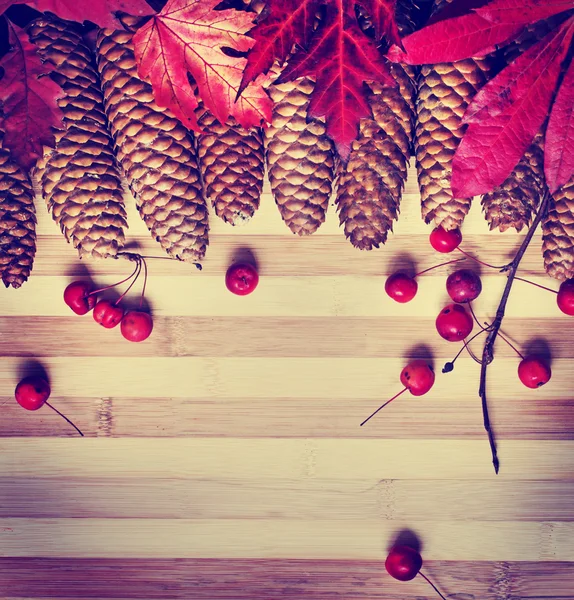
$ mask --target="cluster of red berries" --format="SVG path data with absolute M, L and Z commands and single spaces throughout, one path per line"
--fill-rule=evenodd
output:
M 453 361 L 447 362 L 442 373 L 452 372 L 456 359 L 467 346 L 466 338 L 472 333 L 475 322 L 481 329 L 472 339 L 491 330 L 489 325 L 483 327 L 474 314 L 470 303 L 482 293 L 482 283 L 478 274 L 471 270 L 462 268 L 452 273 L 446 280 L 446 290 L 452 302 L 443 308 L 438 315 L 435 322 L 437 333 L 445 340 L 451 342 L 463 342 L 463 347 Z M 396 395 L 381 406 L 360 425 L 365 423 L 390 402 L 408 390 L 413 395 L 418 396 L 426 394 L 433 386 L 435 377 L 431 366 L 422 360 L 413 360 L 401 371 L 400 380 L 404 388 Z M 416 296 L 418 289 L 417 277 L 434 269 L 464 260 L 464 257 L 433 266 L 412 276 L 402 271 L 397 272 L 388 277 L 385 283 L 385 291 L 389 297 L 399 303 L 408 303 Z M 502 334 L 498 333 L 499 337 L 512 347 L 521 359 L 517 370 L 520 381 L 528 388 L 537 388 L 547 383 L 551 377 L 551 370 L 546 360 L 539 356 L 533 355 L 523 356 Z M 480 261 L 461 249 L 462 235 L 458 229 L 447 231 L 439 227 L 430 232 L 430 244 L 436 251 L 446 254 L 458 249 L 464 256 L 491 268 L 501 269 Z M 569 315 L 574 315 L 574 279 L 563 282 L 558 292 L 521 278 L 516 278 L 557 294 L 557 304 L 562 312 Z

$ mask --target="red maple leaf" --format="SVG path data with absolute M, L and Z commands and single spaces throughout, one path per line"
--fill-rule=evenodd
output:
M 380 81 L 392 86 L 396 84 L 389 72 L 386 64 L 375 43 L 363 34 L 356 20 L 354 12 L 354 3 L 350 0 L 332 0 L 326 7 L 325 19 L 313 37 L 308 52 L 302 49 L 293 56 L 279 78 L 278 83 L 290 81 L 303 76 L 311 76 L 317 81 L 310 104 L 308 114 L 312 117 L 324 117 L 327 125 L 327 132 L 334 141 L 340 156 L 346 161 L 350 151 L 351 143 L 357 136 L 360 119 L 371 115 L 364 83 L 370 81 Z
M 574 31 L 574 18 L 557 30 L 553 31 L 519 57 L 484 87 L 476 96 L 465 113 L 464 122 L 471 124 L 464 136 L 453 160 L 453 169 L 451 185 L 454 194 L 459 197 L 467 197 L 488 192 L 503 182 L 521 158 L 541 126 L 546 117 L 561 69 L 561 64 L 567 54 Z
M 43 146 L 54 146 L 52 127 L 61 126 L 62 115 L 56 101 L 61 92 L 60 87 L 47 76 L 50 71 L 41 61 L 36 52 L 36 47 L 30 43 L 26 34 L 8 22 L 10 50 L 0 61 L 0 65 L 5 73 L 0 86 L 0 101 L 2 105 L 2 114 L 0 118 L 0 130 L 4 132 L 3 146 L 11 151 L 13 159 L 24 169 L 28 170 L 34 166 L 37 160 L 43 153 Z
M 518 162 L 545 120 L 558 82 L 563 63 L 571 49 L 574 32 L 574 15 L 518 58 L 480 91 L 467 109 L 464 120 L 470 124 L 454 157 L 451 186 L 455 195 L 465 197 L 490 191 L 504 181 Z M 406 52 L 393 45 L 388 54 L 390 60 L 421 64 L 450 62 L 489 53 L 498 45 L 512 41 L 526 25 L 556 15 L 568 16 L 567 11 L 574 9 L 574 0 L 473 0 L 473 10 L 469 13 L 439 20 L 402 40 Z M 574 77 L 569 71 L 560 85 L 551 113 L 546 138 L 545 173 L 549 189 L 555 190 L 574 176 L 574 126 L 572 122 L 572 107 L 574 103 Z
M 242 93 L 246 86 L 257 78 L 261 73 L 267 73 L 276 60 L 281 66 L 291 52 L 295 44 L 307 49 L 313 33 L 313 27 L 317 10 L 324 0 L 274 0 L 269 3 L 266 16 L 258 22 L 256 27 L 249 34 L 256 40 L 249 53 L 239 92 Z
M 220 0 L 170 0 L 161 12 L 150 19 L 134 36 L 135 53 L 140 76 L 151 82 L 157 103 L 161 106 L 168 107 L 190 128 L 198 129 L 194 113 L 197 101 L 187 78 L 188 71 L 197 84 L 202 101 L 222 124 L 232 115 L 246 129 L 271 119 L 271 101 L 260 84 L 256 82 L 250 85 L 236 102 L 246 59 L 237 54 L 247 52 L 255 41 L 246 34 L 253 25 L 253 13 L 230 10 L 214 11 Z
M 386 36 L 387 42 L 401 46 L 400 35 L 395 18 L 396 4 L 397 0 L 357 0 L 357 4 L 363 7 L 370 17 L 374 26 L 376 39 L 379 41 Z
M 81 22 L 90 21 L 102 27 L 116 28 L 121 24 L 115 17 L 115 13 L 119 11 L 138 16 L 144 16 L 153 14 L 153 9 L 143 0 L 25 0 L 26 4 L 33 6 L 42 12 L 49 11 L 64 19 Z M 0 0 L 0 15 L 13 4 L 22 3 L 22 0 Z

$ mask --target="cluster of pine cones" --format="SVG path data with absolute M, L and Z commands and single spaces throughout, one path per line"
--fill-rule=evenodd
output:
M 323 121 L 309 118 L 307 112 L 314 83 L 309 77 L 268 88 L 275 107 L 269 128 L 245 130 L 232 120 L 222 125 L 201 105 L 197 114 L 203 133 L 194 136 L 170 111 L 155 104 L 150 84 L 138 79 L 130 31 L 100 30 L 94 56 L 73 24 L 51 17 L 41 17 L 28 26 L 28 34 L 43 58 L 54 67 L 53 77 L 63 90 L 59 104 L 64 116 L 62 128 L 56 132 L 56 148 L 47 150 L 35 170 L 50 213 L 81 256 L 114 257 L 124 244 L 127 225 L 121 178 L 122 171 L 136 199 L 138 209 L 150 231 L 171 258 L 200 263 L 208 245 L 208 199 L 221 219 L 233 225 L 249 220 L 259 206 L 266 163 L 273 195 L 284 221 L 294 234 L 313 234 L 323 222 L 333 190 L 341 225 L 353 245 L 364 250 L 384 244 L 398 213 L 411 152 L 416 158 L 424 221 L 449 229 L 460 227 L 470 207 L 471 199 L 453 198 L 450 188 L 451 161 L 464 131 L 461 120 L 470 100 L 496 69 L 493 57 L 415 68 L 402 65 L 390 65 L 399 87 L 393 89 L 370 83 L 371 118 L 363 119 L 347 164 L 338 161 Z M 0 147 L 0 274 L 6 286 L 19 287 L 30 275 L 35 251 L 34 193 L 28 176 L 11 160 L 9 151 Z M 481 200 L 490 227 L 503 231 L 513 226 L 518 231 L 530 224 L 544 191 L 542 132 L 505 182 Z M 543 225 L 543 251 L 547 272 L 558 279 L 574 277 L 574 180 L 557 193 Z M 528 31 L 505 51 L 507 61 L 545 34 L 538 27 Z M 399 1 L 397 20 L 404 36 L 414 29 L 411 0 Z M 263 0 L 251 0 L 250 9 L 260 12 Z M 437 0 L 435 10 L 451 0 Z

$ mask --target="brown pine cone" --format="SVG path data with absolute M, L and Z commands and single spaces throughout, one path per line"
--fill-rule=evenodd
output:
M 553 195 L 553 202 L 547 214 L 542 223 L 543 242 L 542 246 L 545 269 L 550 276 L 562 281 L 574 277 L 574 177 Z
M 195 263 L 203 259 L 208 243 L 208 210 L 203 198 L 199 171 L 192 135 L 169 109 L 159 107 L 154 100 L 151 86 L 138 78 L 132 42 L 132 34 L 125 31 L 100 30 L 97 42 L 98 67 L 102 81 L 106 109 L 116 146 L 118 159 L 124 170 L 131 189 L 136 199 L 138 210 L 154 237 L 171 257 Z
M 127 226 L 120 175 L 114 156 L 103 105 L 103 99 L 92 55 L 73 24 L 54 17 L 43 16 L 32 22 L 28 28 L 31 41 L 38 46 L 40 57 L 56 67 L 52 78 L 63 88 L 63 97 L 57 101 L 63 113 L 63 128 L 55 131 L 56 149 L 47 149 L 37 165 L 43 195 L 52 214 L 68 241 L 72 242 L 80 257 L 89 256 L 96 258 L 114 256 L 125 243 L 124 230 Z
M 205 108 L 198 110 L 198 122 L 203 132 L 197 136 L 197 147 L 200 167 L 207 198 L 214 206 L 216 214 L 226 222 L 235 225 L 248 221 L 258 208 L 264 180 L 264 151 L 262 130 L 257 128 L 247 130 L 237 124 L 232 117 L 224 126 Z
M 9 151 L 0 147 L 0 275 L 5 286 L 11 286 L 17 289 L 27 280 L 31 272 L 36 251 L 36 223 L 33 187 L 27 175 L 11 158 Z
M 301 78 L 291 82 L 270 86 L 269 93 L 274 103 L 271 125 L 265 130 L 266 146 L 266 159 L 272 191 L 282 217 L 292 232 L 300 235 L 311 234 L 324 222 L 329 201 L 334 174 L 334 154 L 332 142 L 325 133 L 325 122 L 315 119 L 307 121 L 307 112 L 314 83 L 310 78 Z
M 470 208 L 471 198 L 454 198 L 450 186 L 452 170 L 452 160 L 466 128 L 461 122 L 466 108 L 476 93 L 486 82 L 493 65 L 489 56 L 478 59 L 468 59 L 452 63 L 445 63 L 422 66 L 419 79 L 417 106 L 417 123 L 415 137 L 415 148 L 418 177 L 422 200 L 422 216 L 426 223 L 432 222 L 448 230 L 460 227 Z M 434 14 L 443 8 L 450 0 L 435 1 Z
M 391 72 L 400 84 L 398 89 L 375 83 L 370 83 L 371 93 L 369 99 L 374 118 L 361 119 L 359 137 L 353 142 L 347 165 L 341 165 L 337 185 L 337 203 L 340 221 L 344 227 L 346 236 L 356 248 L 368 250 L 385 243 L 393 222 L 398 217 L 400 200 L 406 177 L 411 144 L 414 115 L 415 84 L 406 67 L 391 64 Z

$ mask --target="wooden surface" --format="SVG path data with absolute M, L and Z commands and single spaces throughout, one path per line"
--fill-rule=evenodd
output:
M 272 600 L 277 598 L 418 600 L 435 597 L 424 581 L 393 582 L 383 569 L 386 551 L 400 533 L 410 530 L 421 540 L 426 572 L 451 600 L 574 600 L 574 401 L 572 393 L 573 321 L 558 312 L 553 295 L 516 281 L 502 330 L 525 351 L 552 352 L 553 379 L 536 392 L 522 387 L 516 376 L 517 358 L 505 344 L 498 344 L 488 383 L 492 420 L 499 439 L 501 474 L 493 475 L 477 394 L 479 366 L 464 354 L 448 376 L 439 370 L 460 348 L 437 337 L 433 319 L 448 299 L 443 282 L 452 265 L 420 277 L 418 298 L 406 306 L 394 303 L 384 295 L 384 277 L 399 267 L 420 270 L 446 259 L 428 246 L 429 227 L 421 222 L 415 180 L 411 172 L 399 222 L 386 247 L 369 253 L 356 251 L 340 233 L 334 207 L 316 236 L 295 239 L 283 224 L 267 188 L 260 211 L 249 225 L 234 229 L 212 217 L 211 243 L 203 270 L 169 260 L 151 261 L 147 298 L 156 322 L 152 338 L 141 344 L 128 344 L 117 330 L 105 331 L 89 316 L 75 317 L 63 303 L 62 290 L 71 279 L 90 276 L 99 287 L 126 277 L 132 268 L 124 259 L 81 263 L 40 204 L 38 254 L 32 279 L 20 290 L 0 290 L 0 599 Z M 16 406 L 12 389 L 37 360 L 51 376 L 53 404 L 76 422 L 87 435 L 84 439 L 47 408 L 31 414 Z M 515 252 L 521 236 L 489 232 L 476 203 L 464 227 L 464 248 L 495 264 L 504 264 Z M 438 372 L 435 388 L 425 397 L 403 396 L 361 429 L 358 424 L 386 398 L 399 391 L 398 374 L 412 356 L 431 357 Z M 251 253 L 258 263 L 261 279 L 255 294 L 240 299 L 224 288 L 224 272 L 231 261 Z M 483 271 L 484 292 L 474 306 L 482 319 L 493 316 L 505 276 Z M 161 255 L 130 202 L 130 242 L 143 253 Z M 522 275 L 556 288 L 542 273 L 538 236 L 524 259 Z

